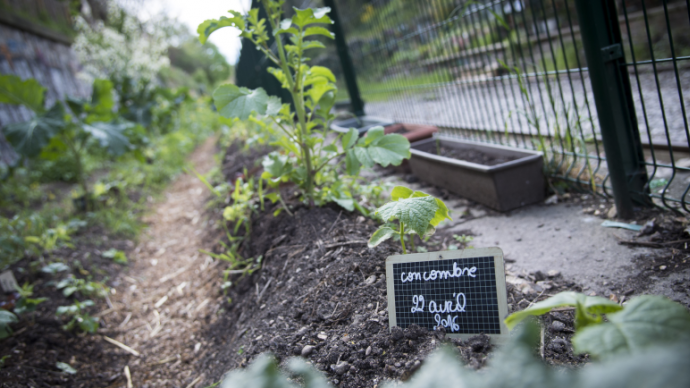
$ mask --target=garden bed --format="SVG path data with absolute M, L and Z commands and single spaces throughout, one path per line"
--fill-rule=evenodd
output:
M 385 243 L 373 249 L 367 248 L 366 241 L 376 228 L 374 221 L 332 205 L 310 209 L 293 201 L 294 217 L 283 212 L 275 218 L 272 214 L 275 208 L 266 201 L 266 211 L 253 218 L 251 240 L 240 248 L 240 253 L 245 257 L 263 256 L 263 268 L 250 276 L 233 279 L 227 295 L 231 302 L 223 304 L 224 313 L 209 329 L 207 336 L 219 345 L 205 351 L 199 370 L 209 384 L 220 379 L 227 370 L 247 366 L 259 353 L 270 352 L 281 362 L 292 356 L 304 355 L 317 369 L 325 372 L 332 383 L 344 387 L 374 387 L 383 380 L 408 378 L 431 351 L 445 342 L 455 346 L 465 362 L 474 368 L 483 367 L 492 347 L 485 336 L 476 336 L 466 341 L 446 339 L 443 332 L 432 332 L 416 327 L 389 331 L 384 263 L 387 256 L 400 253 L 398 247 L 391 243 Z M 573 355 L 569 340 L 573 332 L 572 311 L 553 312 L 545 318 L 548 325 L 543 353 L 548 363 L 571 365 L 586 361 L 586 357 Z M 520 280 L 521 285 L 532 285 L 529 290 L 508 284 L 508 300 L 512 310 L 525 308 L 531 303 L 566 289 L 579 290 L 577 286 L 557 275 L 551 279 L 540 273 Z M 548 292 L 536 284 L 547 282 Z M 240 157 L 249 166 L 256 162 Z M 543 291 L 539 294 L 532 294 L 533 288 Z M 283 188 L 284 198 L 291 190 Z

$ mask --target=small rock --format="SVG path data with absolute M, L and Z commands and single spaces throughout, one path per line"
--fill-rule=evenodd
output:
M 524 284 L 520 290 L 522 293 L 527 295 L 536 294 L 536 291 L 528 284 Z
M 470 208 L 469 211 L 470 214 L 472 218 L 479 218 L 483 217 L 487 215 L 487 213 L 485 210 L 479 209 Z
M 335 365 L 331 365 L 331 369 L 336 373 L 339 375 L 341 375 L 348 371 L 350 368 L 350 364 L 346 361 L 342 361 Z
M 558 196 L 556 193 L 545 200 L 544 203 L 547 205 L 552 205 L 558 203 Z
M 547 272 L 547 276 L 550 278 L 558 277 L 560 275 L 560 271 L 556 270 L 550 270 Z
M 591 291 L 586 295 L 591 296 L 595 296 L 597 295 L 595 291 L 591 290 L 593 291 Z
M 397 368 L 403 367 L 401 366 L 403 365 L 399 362 L 397 362 L 393 365 Z
M 395 326 L 391 328 L 391 336 L 393 340 L 397 342 L 403 338 L 404 338 L 404 334 L 403 329 L 397 326 Z
M 617 215 L 617 211 L 615 205 L 611 207 L 607 213 L 607 218 L 610 219 L 614 219 Z
M 359 216 L 356 221 L 358 222 L 356 223 L 361 223 L 365 222 L 366 218 L 363 216 Z
M 665 270 L 667 267 L 666 265 L 662 265 L 658 268 L 661 270 Z
M 618 297 L 614 294 L 612 293 L 609 297 L 610 300 L 614 302 L 618 303 L 619 301 Z
M 321 332 L 317 334 L 317 338 L 318 338 L 325 341 L 328 337 L 326 333 L 325 332 Z
M 376 275 L 372 275 L 370 276 L 364 280 L 365 285 L 370 285 L 374 283 L 377 279 Z
M 307 345 L 303 347 L 301 351 L 301 355 L 302 357 L 306 357 L 310 355 L 313 351 L 315 346 Z
M 296 334 L 298 336 L 303 336 L 308 333 L 309 329 L 307 326 L 303 326 L 305 327 L 300 328 Z
M 561 338 L 556 338 L 546 347 L 549 349 L 557 353 L 565 353 L 568 349 L 568 344 L 566 340 Z
M 552 332 L 553 331 L 559 332 L 564 331 L 565 327 L 565 325 L 563 322 L 556 320 L 554 320 L 551 325 Z
M 467 343 L 471 348 L 473 352 L 481 352 L 489 348 L 490 344 L 490 339 L 487 335 L 482 334 L 471 337 L 467 341 Z
M 369 346 L 366 348 L 365 355 L 366 356 L 368 357 L 371 354 L 372 350 L 371 346 Z

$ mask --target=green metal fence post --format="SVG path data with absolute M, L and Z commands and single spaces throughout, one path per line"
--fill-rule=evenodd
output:
M 334 0 L 324 0 L 324 5 L 331 8 L 330 16 L 333 21 L 332 30 L 335 35 L 335 42 L 343 73 L 350 98 L 351 108 L 353 112 L 356 116 L 364 116 L 364 103 L 360 95 L 356 79 L 356 73 L 349 53 L 337 8 Z
M 585 50 L 592 88 L 595 100 L 617 212 L 621 218 L 633 218 L 633 203 L 649 204 L 649 198 L 644 194 L 647 177 L 628 71 L 625 62 L 620 29 L 614 0 L 577 0 L 576 4 L 583 43 Z

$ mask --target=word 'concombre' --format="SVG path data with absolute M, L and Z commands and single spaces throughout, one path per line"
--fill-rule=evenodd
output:
M 402 283 L 411 282 L 415 280 L 424 280 L 424 281 L 448 279 L 449 278 L 467 276 L 476 277 L 477 268 L 475 267 L 467 268 L 469 267 L 462 268 L 458 267 L 454 261 L 452 271 L 446 270 L 445 271 L 439 270 L 432 270 L 429 272 L 419 273 L 421 272 L 401 272 L 401 279 Z

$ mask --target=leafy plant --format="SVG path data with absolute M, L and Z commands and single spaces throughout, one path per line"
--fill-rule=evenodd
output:
M 57 307 L 56 316 L 64 315 L 72 318 L 67 324 L 62 326 L 63 330 L 70 331 L 77 327 L 78 327 L 85 332 L 94 333 L 97 331 L 99 326 L 98 319 L 91 316 L 84 310 L 95 305 L 92 300 L 86 300 L 82 302 L 75 300 L 73 305 Z
M 682 388 L 690 386 L 690 375 L 686 365 L 690 355 L 690 342 L 681 341 L 677 344 L 644 348 L 646 352 L 633 355 L 622 355 L 612 360 L 589 364 L 579 369 L 557 369 L 546 365 L 534 352 L 539 342 L 540 335 L 538 326 L 532 323 L 524 326 L 517 335 L 511 336 L 510 342 L 504 346 L 490 359 L 488 369 L 477 372 L 463 366 L 452 348 L 445 346 L 430 355 L 420 368 L 407 382 L 390 382 L 383 387 L 422 388 L 436 387 L 453 388 L 473 387 L 478 388 L 516 387 L 545 388 L 555 387 L 570 388 L 610 388 L 651 387 Z M 228 372 L 220 387 L 291 388 L 301 387 L 310 388 L 327 388 L 332 387 L 318 371 L 301 359 L 295 358 L 288 362 L 287 371 L 299 379 L 290 378 L 281 372 L 276 361 L 268 355 L 261 355 L 252 362 L 248 368 Z M 298 385 L 295 380 L 304 382 Z
M 130 122 L 117 121 L 113 112 L 114 102 L 112 95 L 112 84 L 106 80 L 98 80 L 94 82 L 91 101 L 69 99 L 65 102 L 59 101 L 48 109 L 44 108 L 44 99 L 45 89 L 36 81 L 32 79 L 24 81 L 14 75 L 2 75 L 0 79 L 0 102 L 25 106 L 34 112 L 35 116 L 29 121 L 8 125 L 4 130 L 5 136 L 19 154 L 28 158 L 40 157 L 47 160 L 56 159 L 64 154 L 70 155 L 76 166 L 76 176 L 85 196 L 89 193 L 85 176 L 83 154 L 93 146 L 102 148 L 112 155 L 117 156 L 129 151 L 132 147 L 125 132 L 133 126 Z
M 198 26 L 199 39 L 203 44 L 213 32 L 221 28 L 231 26 L 240 30 L 240 35 L 256 45 L 276 67 L 268 69 L 290 93 L 294 107 L 294 113 L 289 104 L 283 104 L 278 97 L 269 97 L 263 89 L 252 90 L 229 84 L 219 86 L 212 95 L 220 115 L 228 118 L 251 119 L 277 139 L 273 144 L 281 149 L 282 155 L 269 156 L 264 166 L 267 173 L 264 178 L 274 181 L 292 181 L 302 190 L 303 198 L 311 205 L 334 201 L 351 211 L 355 208 L 351 193 L 340 183 L 342 173 L 338 173 L 338 167 L 345 161 L 345 175 L 356 176 L 362 167 L 397 165 L 410 156 L 409 143 L 403 136 L 395 134 L 385 135 L 382 127 L 370 130 L 367 136 L 358 140 L 358 133 L 354 128 L 345 134 L 341 134 L 331 141 L 327 141 L 326 134 L 330 122 L 334 117 L 330 112 L 335 100 L 337 90 L 333 73 L 325 67 L 308 65 L 307 49 L 326 48 L 322 43 L 311 38 L 318 36 L 333 38 L 333 34 L 323 26 L 333 23 L 328 16 L 329 8 L 309 9 L 294 9 L 294 17 L 283 19 L 282 1 L 263 0 L 262 4 L 268 15 L 268 20 L 259 18 L 259 9 L 252 9 L 246 16 L 230 10 L 231 16 L 206 21 Z M 269 46 L 268 25 L 275 35 L 276 53 Z M 265 116 L 272 120 L 273 125 L 266 125 L 255 116 Z M 283 44 L 283 35 L 287 36 L 290 44 Z
M 445 219 L 450 219 L 449 210 L 441 200 L 422 192 L 413 190 L 403 186 L 396 186 L 391 192 L 391 201 L 377 209 L 375 214 L 379 216 L 385 224 L 379 227 L 372 235 L 368 244 L 370 248 L 378 245 L 390 238 L 397 235 L 401 243 L 403 254 L 407 253 L 405 245 L 405 234 L 410 235 L 409 241 L 412 249 L 415 250 L 413 236 L 417 235 L 423 237 L 433 235 L 438 224 Z M 391 221 L 398 220 L 397 226 Z
M 468 244 L 473 241 L 473 237 L 472 236 L 462 235 L 453 234 L 453 239 L 459 244 L 452 244 L 448 246 L 449 251 L 450 250 L 465 249 L 466 247 L 471 248 L 473 247 L 468 245 Z
M 13 332 L 9 324 L 18 322 L 16 315 L 11 312 L 1 309 L 0 310 L 0 340 L 9 337 Z
M 128 260 L 126 254 L 122 251 L 113 248 L 110 249 L 102 253 L 103 257 L 112 259 L 115 263 L 122 264 L 127 264 Z
M 64 296 L 68 297 L 78 292 L 83 295 L 89 297 L 105 298 L 108 293 L 108 288 L 100 282 L 87 281 L 83 279 L 78 279 L 71 276 L 62 280 L 57 284 L 56 288 L 62 290 Z
M 690 312 L 681 305 L 661 296 L 647 295 L 634 298 L 624 306 L 600 297 L 594 297 L 572 292 L 563 292 L 521 311 L 512 314 L 505 319 L 506 324 L 510 329 L 526 317 L 534 315 L 542 315 L 557 307 L 574 307 L 576 333 L 572 340 L 576 352 L 587 353 L 600 358 L 610 358 L 617 355 L 638 352 L 655 344 L 669 343 L 680 340 L 690 340 Z M 606 314 L 607 321 L 603 322 L 602 315 Z
M 48 298 L 31 298 L 33 295 L 33 290 L 34 286 L 29 284 L 30 283 L 26 283 L 21 287 L 17 289 L 17 293 L 18 292 L 20 296 L 17 300 L 15 304 L 14 313 L 17 315 L 22 315 L 22 314 L 35 311 L 37 306 L 41 303 L 48 300 Z

